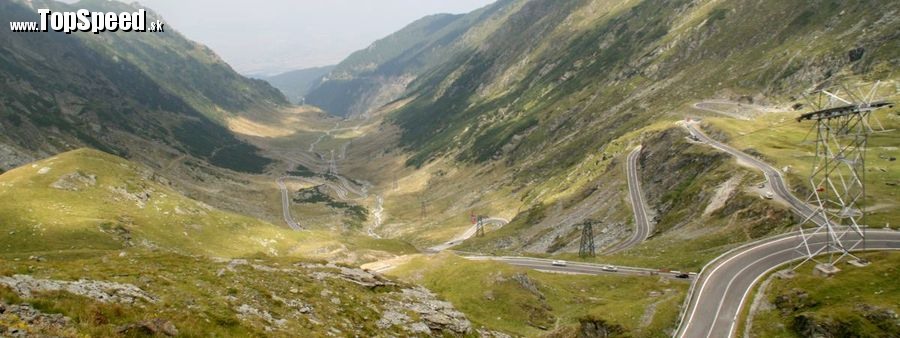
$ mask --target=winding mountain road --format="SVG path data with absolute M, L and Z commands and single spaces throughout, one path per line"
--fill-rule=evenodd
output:
M 726 100 L 707 100 L 692 104 L 695 109 L 701 110 L 718 114 L 741 120 L 751 120 L 751 117 L 746 115 L 748 110 L 751 115 L 759 113 L 778 111 L 773 108 L 754 104 L 742 103 Z M 734 106 L 737 109 L 727 110 L 722 110 L 717 108 L 724 105 Z M 740 113 L 742 109 L 745 113 L 744 114 Z
M 290 178 L 286 176 L 282 176 L 276 181 L 281 193 L 282 202 L 283 216 L 284 220 L 289 227 L 294 230 L 300 231 L 302 228 L 293 218 L 290 208 L 290 195 L 287 187 L 283 180 Z
M 646 211 L 646 206 L 640 184 L 640 178 L 638 172 L 638 160 L 643 147 L 639 146 L 628 154 L 626 162 L 626 173 L 630 198 L 634 215 L 634 222 L 635 228 L 631 235 L 628 239 L 613 246 L 605 252 L 608 254 L 613 254 L 628 249 L 637 245 L 647 239 L 652 231 L 652 226 Z
M 776 195 L 790 205 L 791 209 L 805 220 L 811 217 L 812 221 L 819 225 L 825 225 L 824 220 L 820 214 L 815 214 L 813 217 L 814 211 L 810 206 L 793 195 L 788 188 L 785 180 L 780 171 L 768 164 L 758 159 L 728 145 L 719 142 L 711 138 L 695 126 L 697 122 L 690 121 L 683 124 L 690 134 L 701 142 L 727 153 L 735 157 L 739 160 L 763 172 L 775 195 Z
M 723 255 L 708 264 L 703 270 L 692 288 L 689 304 L 675 337 L 729 337 L 735 335 L 735 330 L 742 308 L 746 304 L 753 286 L 768 273 L 783 265 L 806 257 L 795 249 L 801 241 L 800 234 L 796 232 L 748 244 Z M 867 234 L 866 246 L 870 250 L 900 250 L 900 232 L 887 230 L 870 230 Z M 814 250 L 824 250 L 827 240 L 826 234 L 819 234 L 810 238 L 810 248 Z M 858 239 L 853 231 L 846 235 L 848 240 Z
M 798 231 L 744 245 L 718 257 L 704 267 L 690 293 L 686 310 L 683 314 L 676 337 L 733 337 L 738 318 L 752 288 L 762 277 L 780 266 L 807 257 L 796 249 L 803 241 Z M 770 165 L 754 157 L 712 139 L 696 127 L 694 122 L 689 121 L 683 125 L 697 140 L 732 155 L 741 161 L 763 172 L 775 194 L 790 205 L 791 209 L 805 219 L 809 219 L 821 226 L 825 224 L 824 218 L 790 192 L 781 173 Z M 885 230 L 870 230 L 866 235 L 866 249 L 871 250 L 900 250 L 900 232 Z M 809 246 L 812 252 L 826 253 L 828 237 L 824 234 L 818 234 L 809 238 Z M 855 232 L 847 232 L 842 239 L 852 241 L 860 239 Z
M 438 252 L 446 250 L 460 244 L 464 241 L 470 238 L 476 234 L 477 230 L 477 225 L 473 225 L 464 232 L 450 240 L 446 242 L 432 247 L 427 250 L 433 252 Z M 483 220 L 483 224 L 497 224 L 501 226 L 501 227 L 509 223 L 509 221 L 505 219 L 501 218 L 487 218 Z

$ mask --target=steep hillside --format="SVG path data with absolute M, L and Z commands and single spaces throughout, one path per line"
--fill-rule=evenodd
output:
M 378 184 L 387 197 L 385 232 L 426 246 L 464 231 L 471 211 L 514 220 L 496 235 L 470 241 L 473 248 L 541 252 L 577 251 L 579 235 L 573 225 L 590 218 L 600 220 L 606 230 L 596 238 L 603 246 L 617 242 L 632 228 L 622 165 L 627 151 L 640 144 L 653 153 L 642 155 L 644 186 L 651 190 L 648 200 L 660 223 L 657 236 L 675 249 L 718 247 L 709 256 L 739 241 L 787 229 L 792 217 L 779 206 L 741 189 L 727 196 L 741 212 L 735 217 L 714 213 L 699 217 L 715 195 L 713 188 L 732 180 L 748 186 L 758 173 L 751 171 L 732 176 L 733 160 L 701 145 L 685 143 L 686 132 L 673 124 L 689 116 L 708 114 L 691 108 L 694 103 L 712 98 L 763 104 L 780 113 L 766 120 L 790 121 L 800 93 L 832 83 L 884 80 L 894 87 L 900 55 L 896 30 L 898 5 L 892 1 L 810 2 L 674 1 L 524 1 L 507 2 L 475 45 L 457 49 L 444 61 L 420 72 L 401 99 L 378 112 L 387 122 L 378 134 L 365 135 L 350 148 L 347 173 Z M 652 240 L 644 253 L 657 257 L 673 257 L 653 250 Z M 672 263 L 696 266 L 703 260 L 690 258 Z M 697 242 L 661 236 L 678 232 Z M 889 200 L 891 195 L 874 190 L 878 201 Z M 766 215 L 767 224 L 752 222 L 754 215 Z M 894 206 L 878 213 L 897 214 Z M 667 128 L 666 137 L 655 136 Z
M 340 116 L 368 115 L 380 106 L 396 99 L 406 92 L 408 84 L 424 72 L 445 62 L 458 51 L 480 43 L 482 38 L 496 27 L 496 23 L 515 6 L 514 1 L 502 0 L 488 6 L 465 15 L 438 14 L 423 18 L 353 54 L 336 66 L 322 81 L 312 88 L 307 96 L 307 103 L 318 106 L 332 114 Z
M 266 81 L 279 90 L 286 96 L 288 100 L 294 103 L 301 103 L 311 88 L 319 83 L 325 75 L 332 71 L 335 66 L 326 66 L 296 70 L 272 76 L 260 78 Z
M 418 97 L 396 115 L 394 121 L 404 129 L 402 143 L 417 153 L 409 163 L 418 165 L 443 153 L 452 153 L 457 159 L 480 162 L 503 157 L 514 162 L 533 161 L 533 154 L 550 155 L 540 162 L 576 163 L 587 153 L 542 151 L 564 139 L 564 146 L 599 146 L 620 135 L 665 115 L 667 110 L 704 97 L 744 95 L 776 102 L 846 74 L 862 74 L 883 79 L 894 76 L 898 48 L 896 27 L 898 4 L 888 1 L 866 2 L 782 2 L 775 4 L 734 1 L 672 1 L 662 4 L 645 1 L 567 1 L 528 1 L 476 50 L 460 52 L 451 60 L 415 80 L 411 96 Z M 860 55 L 849 52 L 858 48 L 864 52 Z M 593 132 L 602 131 L 604 136 L 598 137 Z
M 178 27 L 167 26 L 165 31 L 151 34 L 132 34 L 126 33 L 97 35 L 93 34 L 75 34 L 85 40 L 89 46 L 114 59 L 121 58 L 137 66 L 163 89 L 180 97 L 198 111 L 217 121 L 221 121 L 228 117 L 248 112 L 255 116 L 287 103 L 283 95 L 264 81 L 244 77 L 236 72 L 208 47 L 187 39 L 174 29 Z M 46 3 L 51 8 L 88 9 L 94 11 L 121 12 L 132 12 L 140 8 L 148 9 L 148 20 L 165 20 L 151 9 L 116 1 L 92 0 L 82 0 L 67 7 L 52 1 Z M 43 4 L 35 1 L 32 6 L 37 8 Z
M 285 102 L 282 95 L 262 81 L 246 79 L 235 73 L 206 48 L 192 43 L 173 31 L 165 33 L 106 33 L 102 34 L 18 33 L 2 30 L 0 34 L 0 99 L 0 167 L 7 169 L 33 160 L 78 147 L 88 146 L 125 156 L 150 155 L 156 152 L 188 154 L 219 166 L 239 171 L 261 172 L 271 161 L 256 154 L 257 149 L 237 138 L 221 124 L 226 116 L 250 109 L 270 109 Z M 0 17 L 4 22 L 34 20 L 38 15 L 24 3 L 2 0 Z M 115 2 L 87 2 L 76 6 L 119 11 L 134 9 Z M 46 4 L 51 8 L 71 8 L 66 5 L 54 2 Z M 31 2 L 29 6 L 44 7 L 43 3 Z

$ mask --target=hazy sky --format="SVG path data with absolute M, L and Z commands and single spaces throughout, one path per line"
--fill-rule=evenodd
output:
M 233 1 L 211 0 L 138 0 L 141 4 L 161 14 L 168 25 L 192 39 L 207 45 L 213 49 L 238 71 L 245 74 L 272 73 L 337 63 L 352 52 L 364 48 L 375 41 L 426 15 L 438 13 L 465 13 L 493 2 L 493 0 L 258 0 Z

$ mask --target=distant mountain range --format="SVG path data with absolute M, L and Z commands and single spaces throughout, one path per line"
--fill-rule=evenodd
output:
M 457 52 L 473 47 L 480 43 L 481 37 L 493 30 L 497 22 L 489 20 L 507 13 L 515 1 L 502 0 L 483 8 L 463 15 L 440 14 L 428 16 L 414 22 L 397 32 L 375 42 L 367 48 L 354 53 L 340 63 L 319 83 L 310 90 L 306 98 L 308 104 L 315 105 L 335 115 L 342 116 L 364 115 L 404 94 L 409 83 L 425 72 L 429 71 L 454 57 Z
M 283 93 L 289 101 L 296 104 L 300 104 L 311 88 L 317 85 L 323 78 L 326 75 L 334 69 L 334 65 L 310 68 L 291 71 L 276 75 L 270 76 L 260 76 L 259 78 L 268 82 Z

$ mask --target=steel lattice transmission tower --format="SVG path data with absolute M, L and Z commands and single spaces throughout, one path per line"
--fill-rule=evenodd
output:
M 476 232 L 476 236 L 479 237 L 484 237 L 485 233 L 484 224 L 484 216 L 479 215 L 478 217 L 477 215 Z
M 595 249 L 593 231 L 593 227 L 594 221 L 586 221 L 580 225 L 582 229 L 581 236 L 579 254 L 580 257 L 591 257 L 595 256 Z
M 815 152 L 810 175 L 808 181 L 812 190 L 806 200 L 812 211 L 800 227 L 802 243 L 796 248 L 807 257 L 801 264 L 821 254 L 829 254 L 828 264 L 832 265 L 846 256 L 854 257 L 850 251 L 865 248 L 865 230 L 867 226 L 864 221 L 865 194 L 865 159 L 869 135 L 875 132 L 874 121 L 878 128 L 883 129 L 877 119 L 872 116 L 874 111 L 886 107 L 893 107 L 889 101 L 875 100 L 879 83 L 864 93 L 858 89 L 854 91 L 842 86 L 829 90 L 820 90 L 806 97 L 814 111 L 800 116 L 797 122 L 814 121 L 810 134 L 815 136 Z M 809 223 L 815 226 L 811 229 L 803 227 Z

